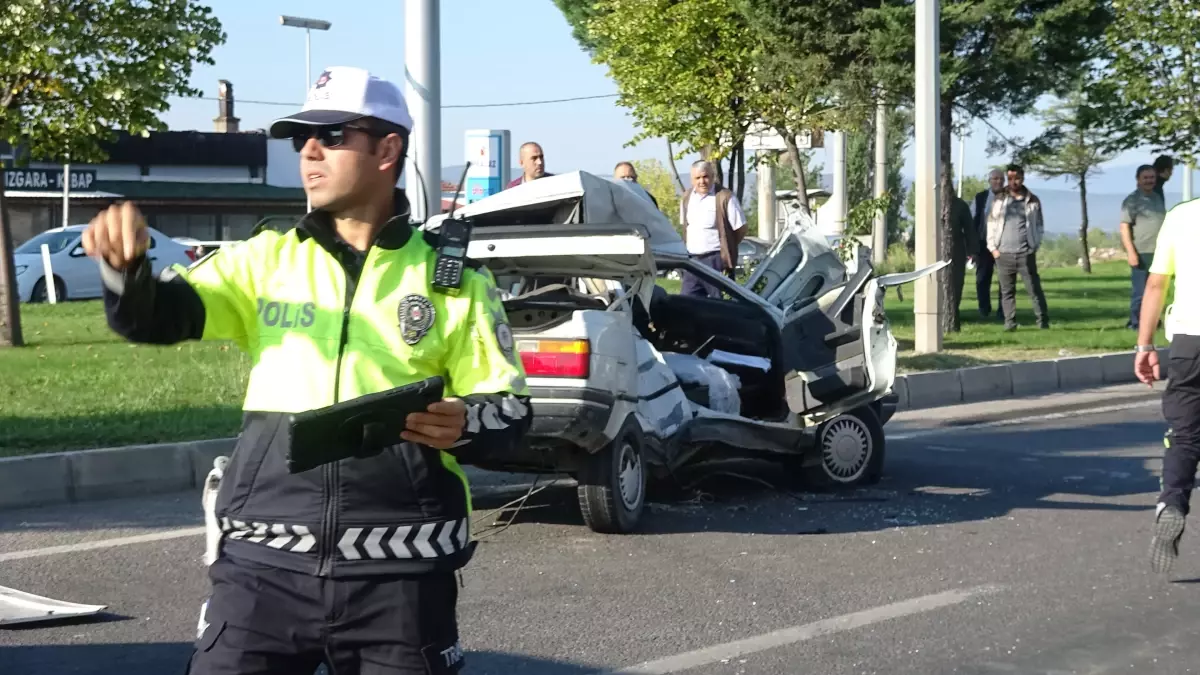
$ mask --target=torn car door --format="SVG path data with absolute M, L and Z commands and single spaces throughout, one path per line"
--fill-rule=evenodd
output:
M 829 290 L 819 297 L 798 299 L 791 310 L 785 314 L 782 335 L 786 393 L 789 409 L 798 414 L 825 413 L 833 414 L 873 402 L 889 390 L 895 381 L 897 346 L 883 307 L 885 289 L 889 286 L 909 282 L 934 273 L 948 263 L 941 262 L 913 272 L 874 277 L 874 269 L 864 257 L 856 273 L 844 283 Z
M 846 267 L 814 226 L 806 227 L 802 219 L 799 224 L 789 225 L 774 243 L 744 285 L 772 305 L 785 312 L 809 298 L 818 297 L 834 286 L 846 280 Z

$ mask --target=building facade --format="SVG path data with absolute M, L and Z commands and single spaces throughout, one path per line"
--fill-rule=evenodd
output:
M 153 132 L 145 137 L 122 134 L 106 147 L 108 158 L 103 164 L 71 165 L 64 181 L 63 166 L 36 160 L 19 164 L 12 148 L 0 142 L 0 163 L 4 168 L 5 197 L 13 240 L 17 245 L 39 233 L 64 224 L 64 186 L 68 205 L 66 224 L 84 224 L 105 207 L 121 201 L 135 201 L 146 215 L 149 225 L 172 237 L 188 237 L 202 241 L 244 239 L 257 223 L 269 218 L 297 219 L 306 212 L 306 197 L 299 183 L 298 157 L 288 141 L 271 141 L 263 130 L 239 132 L 231 84 L 221 81 L 216 131 L 177 131 Z

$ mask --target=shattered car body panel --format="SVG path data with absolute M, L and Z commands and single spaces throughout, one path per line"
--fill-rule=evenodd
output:
M 884 288 L 934 273 L 944 262 L 909 274 L 875 277 L 868 254 L 851 274 L 807 216 L 795 217 L 743 285 L 693 260 L 670 221 L 650 203 L 619 183 L 578 172 L 539 179 L 465 206 L 457 212 L 474 223 L 468 256 L 487 266 L 497 278 L 530 385 L 535 420 L 523 446 L 510 455 L 482 460 L 483 468 L 526 471 L 589 472 L 590 456 L 615 451 L 633 419 L 639 432 L 637 442 L 650 465 L 667 471 L 715 452 L 797 456 L 810 462 L 837 450 L 818 437 L 821 422 L 878 405 L 895 382 L 897 346 L 883 310 Z M 682 270 L 702 277 L 723 291 L 720 299 L 670 294 L 655 283 L 660 272 Z M 424 227 L 435 231 L 442 217 L 431 219 Z
M 35 623 L 94 615 L 106 609 L 106 605 L 90 605 L 68 602 L 40 596 L 10 588 L 0 586 L 0 626 Z

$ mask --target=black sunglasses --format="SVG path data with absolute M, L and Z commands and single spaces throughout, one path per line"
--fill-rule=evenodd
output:
M 355 130 L 377 138 L 382 138 L 383 136 L 372 130 L 364 127 L 347 124 L 332 124 L 312 127 L 307 134 L 296 133 L 291 139 L 296 152 L 300 152 L 310 138 L 316 137 L 321 146 L 327 148 L 333 148 L 343 145 L 346 141 L 346 131 Z

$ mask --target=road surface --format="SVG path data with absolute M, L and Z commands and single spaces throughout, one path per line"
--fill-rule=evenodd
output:
M 1200 555 L 1185 534 L 1183 554 L 1169 581 L 1148 572 L 1147 552 L 1164 426 L 1156 403 L 1144 397 L 1114 399 L 1100 412 L 1040 411 L 1040 418 L 967 426 L 937 419 L 937 413 L 906 414 L 890 425 L 886 478 L 876 489 L 817 495 L 792 484 L 770 489 L 745 478 L 715 477 L 650 509 L 643 534 L 617 537 L 596 535 L 583 527 L 569 487 L 535 495 L 514 525 L 485 537 L 464 578 L 460 615 L 470 674 L 688 673 L 694 675 L 817 673 L 826 675 L 978 673 L 1200 673 Z M 71 601 L 109 605 L 100 619 L 0 631 L 0 674 L 156 674 L 181 672 L 195 632 L 197 611 L 206 593 L 198 498 L 189 494 L 0 513 L 0 584 Z M 1002 420 L 1007 404 L 990 404 L 993 417 Z

